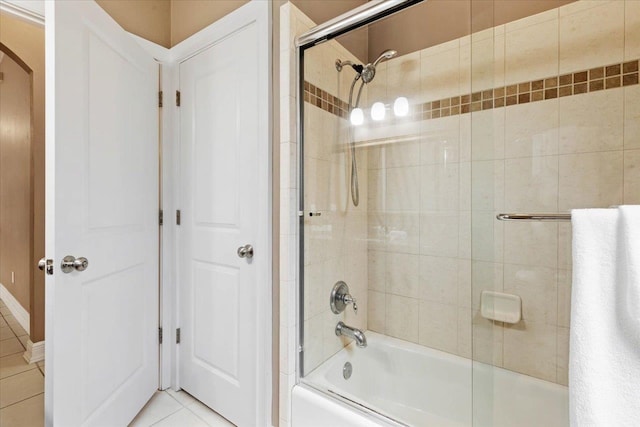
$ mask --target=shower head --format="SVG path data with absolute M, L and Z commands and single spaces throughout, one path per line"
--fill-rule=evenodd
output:
M 397 55 L 397 50 L 384 50 L 378 57 L 374 62 L 366 65 L 361 73 L 362 78 L 365 83 L 370 83 L 374 79 L 376 72 L 376 67 L 381 61 L 390 59 Z
M 335 65 L 339 73 L 345 65 L 350 65 L 357 73 L 352 82 L 349 93 L 349 100 L 348 105 L 350 113 L 354 113 L 359 110 L 358 107 L 363 87 L 374 79 L 376 72 L 376 67 L 381 61 L 391 59 L 397 55 L 397 50 L 384 50 L 374 62 L 366 65 L 355 64 L 350 61 L 342 61 L 339 59 L 336 60 Z M 358 206 L 359 202 L 359 190 L 355 144 L 352 138 L 351 145 L 351 195 L 354 206 Z M 356 82 L 361 79 L 360 85 L 357 94 L 355 104 L 352 103 L 353 99 L 353 93 Z M 362 110 L 358 111 L 362 116 Z M 366 339 L 364 345 L 366 347 Z
M 380 62 L 383 60 L 388 60 L 396 56 L 398 51 L 389 49 L 382 52 L 378 57 L 373 63 L 373 66 L 375 66 Z
M 376 66 L 382 61 L 391 59 L 397 55 L 397 51 L 389 49 L 382 52 L 374 62 L 366 65 L 357 64 L 348 60 L 343 61 L 338 58 L 335 62 L 335 66 L 338 72 L 342 71 L 344 66 L 351 66 L 358 75 L 356 76 L 356 80 L 361 77 L 364 83 L 368 83 L 372 81 L 375 76 L 376 70 Z

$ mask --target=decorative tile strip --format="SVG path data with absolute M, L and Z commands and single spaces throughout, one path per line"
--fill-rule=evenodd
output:
M 626 62 L 619 63 L 537 80 L 524 82 L 453 97 L 413 105 L 411 119 L 426 120 L 510 106 L 611 89 L 639 84 L 639 76 L 640 60 L 634 60 Z M 348 118 L 348 107 L 347 103 L 306 81 L 304 85 L 304 100 L 339 117 Z
M 339 117 L 346 118 L 348 117 L 348 104 L 337 97 L 325 91 L 306 81 L 304 83 L 304 101 L 312 104 Z

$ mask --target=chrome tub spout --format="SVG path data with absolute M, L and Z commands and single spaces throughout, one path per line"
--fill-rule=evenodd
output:
M 335 332 L 337 336 L 345 336 L 351 338 L 355 340 L 357 346 L 363 348 L 367 347 L 367 342 L 365 334 L 361 330 L 347 326 L 344 322 L 340 321 L 336 326 Z

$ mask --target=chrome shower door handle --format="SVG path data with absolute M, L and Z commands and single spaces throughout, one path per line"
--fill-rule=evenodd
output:
M 237 249 L 237 255 L 241 258 L 246 258 L 250 259 L 253 258 L 254 252 L 252 245 L 248 244 L 241 246 Z
M 64 273 L 69 273 L 75 270 L 81 272 L 86 270 L 88 266 L 88 261 L 86 258 L 82 257 L 75 258 L 74 256 L 65 256 L 61 263 L 61 268 Z

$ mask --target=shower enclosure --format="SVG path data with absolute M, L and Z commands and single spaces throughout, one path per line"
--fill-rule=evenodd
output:
M 379 1 L 376 14 L 351 14 L 346 26 L 337 21 L 305 34 L 298 33 L 299 183 L 299 381 L 308 388 L 357 408 L 390 425 L 443 426 L 568 426 L 567 390 L 571 300 L 571 209 L 640 204 L 640 88 L 637 77 L 640 54 L 640 1 L 457 1 Z

